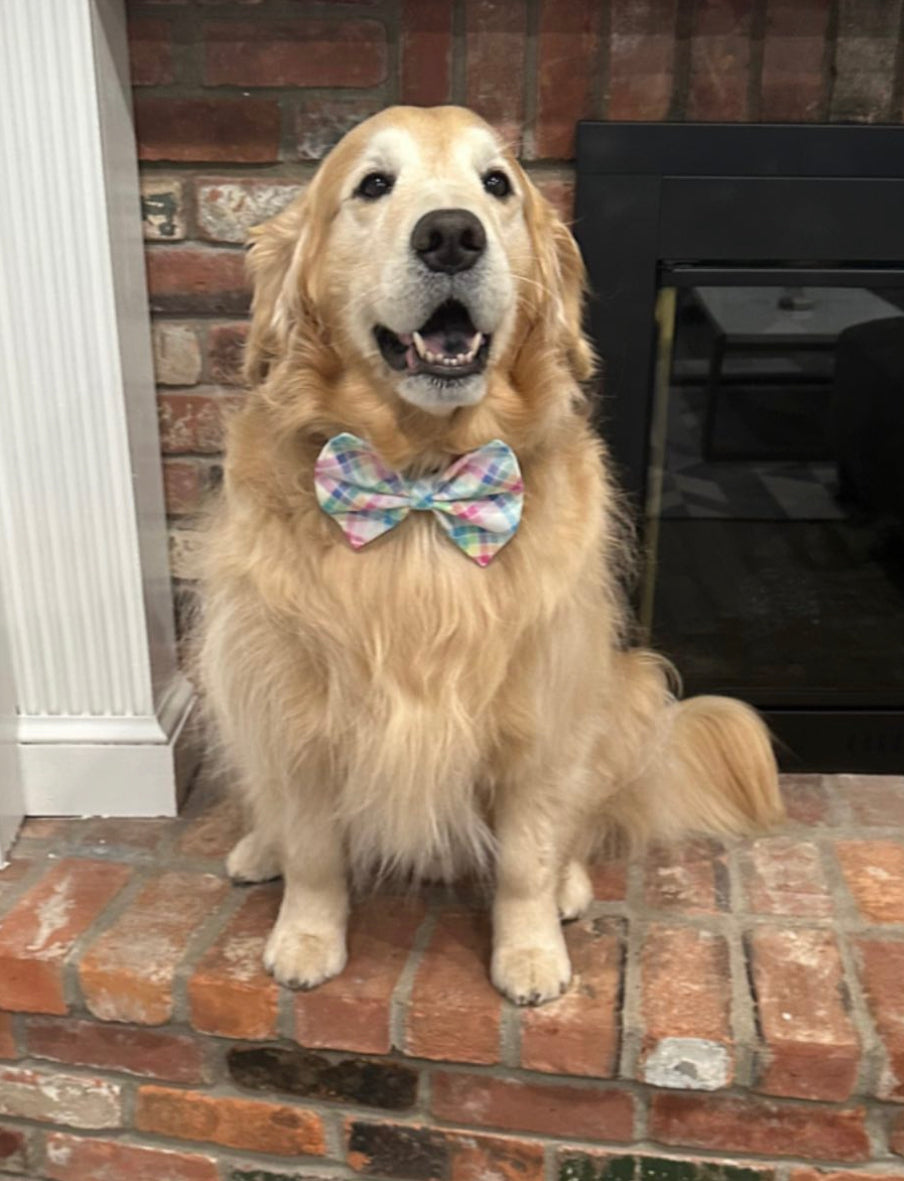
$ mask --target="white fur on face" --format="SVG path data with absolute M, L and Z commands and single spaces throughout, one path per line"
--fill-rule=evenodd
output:
M 443 150 L 404 128 L 385 128 L 375 134 L 348 184 L 329 240 L 335 263 L 331 270 L 350 286 L 343 304 L 344 331 L 356 348 L 393 380 L 400 397 L 432 413 L 442 414 L 480 401 L 486 392 L 486 373 L 455 380 L 393 371 L 385 362 L 375 342 L 374 329 L 381 325 L 400 335 L 418 331 L 440 304 L 453 299 L 466 306 L 477 330 L 492 337 L 487 368 L 502 351 L 513 324 L 517 290 L 510 259 L 528 254 L 528 236 L 522 213 L 518 182 L 505 162 L 499 143 L 487 128 L 465 126 L 459 136 Z M 486 233 L 486 248 L 473 268 L 451 275 L 430 271 L 411 247 L 411 234 L 420 217 L 430 211 L 451 208 L 466 209 L 480 220 Z M 390 194 L 371 201 L 353 195 L 362 178 L 377 170 L 396 178 Z M 494 167 L 505 171 L 511 182 L 512 194 L 502 200 L 484 191 L 482 177 Z

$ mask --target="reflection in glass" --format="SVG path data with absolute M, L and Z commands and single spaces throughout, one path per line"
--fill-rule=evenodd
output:
M 659 292 L 660 340 L 671 353 L 671 365 L 660 360 L 653 424 L 646 536 L 648 563 L 641 612 L 654 644 L 676 661 L 689 692 L 732 691 L 761 706 L 904 704 L 904 291 L 881 287 L 699 286 Z

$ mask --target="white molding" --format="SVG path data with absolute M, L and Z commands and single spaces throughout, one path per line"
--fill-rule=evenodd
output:
M 186 711 L 194 702 L 194 690 L 184 675 L 174 678 L 172 690 L 160 705 L 156 715 L 146 716 L 21 716 L 18 727 L 18 742 L 25 744 L 63 744 L 84 743 L 104 745 L 158 745 L 170 742 Z
M 18 707 L 21 763 L 28 812 L 114 812 L 125 781 L 129 794 L 123 815 L 173 813 L 177 802 L 175 741 L 191 703 L 187 684 L 178 680 L 139 206 L 137 165 L 131 116 L 123 0 L 2 0 L 0 15 L 0 287 L 0 577 L 4 589 Z
M 187 782 L 197 765 L 200 752 L 192 716 L 195 701 L 191 698 L 168 741 L 164 743 L 126 743 L 108 744 L 85 742 L 38 744 L 23 744 L 18 748 L 25 793 L 26 810 L 29 815 L 174 816 L 176 804 L 175 786 Z

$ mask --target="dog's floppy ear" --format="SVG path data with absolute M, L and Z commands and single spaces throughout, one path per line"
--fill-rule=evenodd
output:
M 282 212 L 250 231 L 247 268 L 253 282 L 252 316 L 244 357 L 244 375 L 249 385 L 256 385 L 266 376 L 272 365 L 285 355 L 291 331 L 299 325 L 306 315 L 305 266 L 311 232 L 311 196 L 309 190 L 297 198 Z
M 584 333 L 582 321 L 583 301 L 586 290 L 586 270 L 575 240 L 551 204 L 537 189 L 522 170 L 521 174 L 525 201 L 525 214 L 536 261 L 539 305 L 537 311 L 552 344 L 564 358 L 576 380 L 582 383 L 591 376 L 596 365 L 593 351 Z

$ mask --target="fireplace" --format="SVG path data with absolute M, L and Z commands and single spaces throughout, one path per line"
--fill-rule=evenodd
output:
M 579 124 L 576 230 L 591 275 L 590 329 L 603 362 L 602 391 L 594 410 L 641 525 L 643 563 L 637 607 L 645 637 L 677 662 L 688 692 L 724 692 L 746 699 L 766 713 L 787 770 L 901 771 L 904 760 L 904 127 L 617 124 Z

